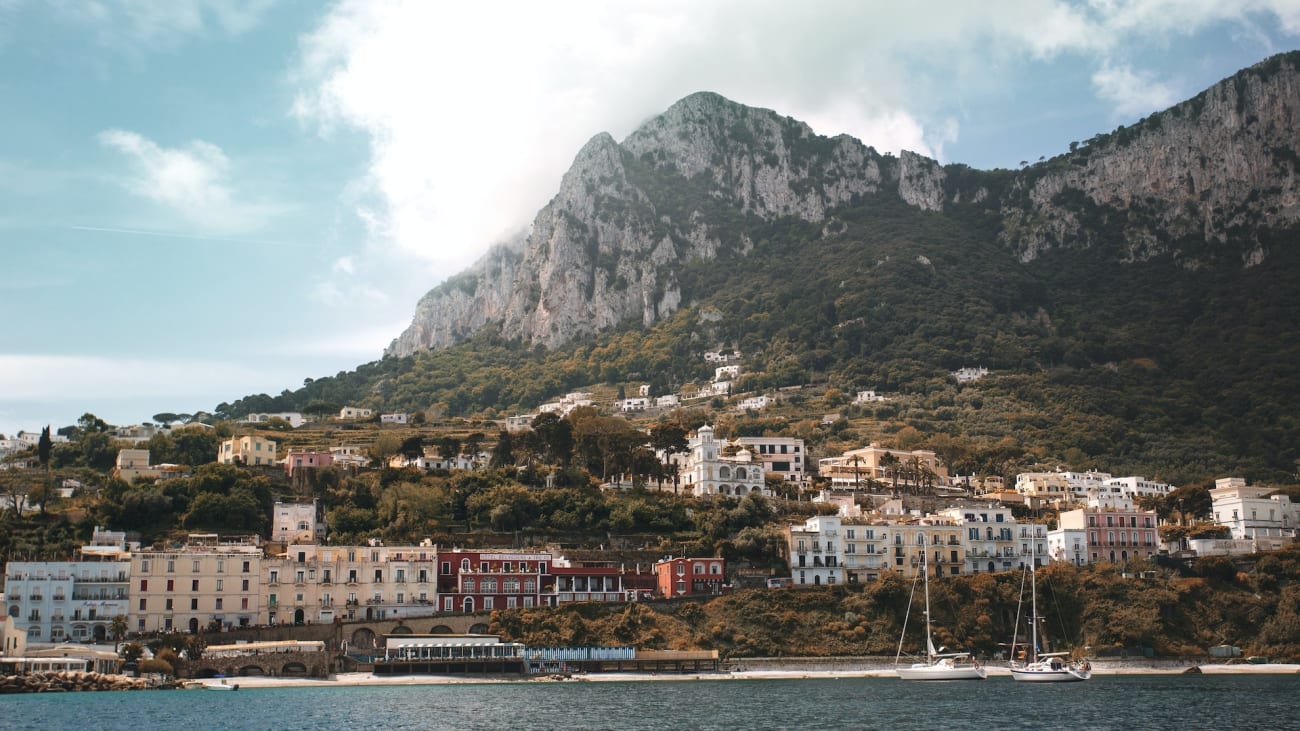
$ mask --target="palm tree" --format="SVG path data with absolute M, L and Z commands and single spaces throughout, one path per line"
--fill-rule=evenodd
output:
M 115 645 L 115 652 L 119 650 L 120 644 L 127 634 L 128 627 L 128 623 L 126 615 L 119 614 L 112 617 L 109 628 L 111 637 L 113 638 Z

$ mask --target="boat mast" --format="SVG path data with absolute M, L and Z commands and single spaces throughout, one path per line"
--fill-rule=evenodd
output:
M 930 598 L 928 588 L 928 574 L 927 547 L 923 543 L 922 558 L 922 570 L 924 577 L 925 613 L 927 658 L 933 664 L 936 653 L 931 637 Z
M 1037 614 L 1036 595 L 1036 547 L 1034 543 L 1033 528 L 1033 524 L 1031 524 L 1031 563 L 1030 567 L 1031 571 L 1031 594 L 1032 600 L 1031 631 L 1031 662 L 1037 662 L 1037 630 L 1039 619 Z

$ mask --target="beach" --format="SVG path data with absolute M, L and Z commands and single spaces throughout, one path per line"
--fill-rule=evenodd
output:
M 697 673 L 581 673 L 562 677 L 546 675 L 517 677 L 422 675 L 396 676 L 367 673 L 338 673 L 327 679 L 316 678 L 242 677 L 225 679 L 226 683 L 239 685 L 240 690 L 266 688 L 428 685 L 506 683 L 634 682 L 759 680 L 885 678 L 895 678 L 893 667 L 873 666 L 856 670 L 843 669 L 833 670 L 799 668 L 743 670 Z M 1204 675 L 1300 674 L 1300 664 L 1286 663 L 1262 664 L 1214 664 L 1094 661 L 1092 666 L 1093 676 L 1134 675 L 1178 675 L 1196 667 Z M 989 677 L 1011 676 L 1006 666 L 988 665 Z M 222 684 L 221 678 L 198 681 L 204 685 Z

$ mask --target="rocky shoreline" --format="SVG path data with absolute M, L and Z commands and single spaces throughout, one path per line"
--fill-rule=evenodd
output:
M 91 672 L 79 672 L 60 671 L 56 672 L 34 672 L 19 676 L 0 676 L 0 694 L 17 693 L 67 692 L 134 690 L 145 690 L 160 687 L 151 683 L 146 679 Z

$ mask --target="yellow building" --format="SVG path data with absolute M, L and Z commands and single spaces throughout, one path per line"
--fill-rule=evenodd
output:
M 276 457 L 277 445 L 275 441 L 258 436 L 243 436 L 223 441 L 220 445 L 216 462 L 224 464 L 262 465 L 272 465 L 276 463 Z
M 131 555 L 131 602 L 128 624 L 132 631 L 183 631 L 194 632 L 215 622 L 224 627 L 246 626 L 258 623 L 262 608 L 262 549 L 252 540 L 219 540 L 215 534 L 192 535 L 186 545 L 175 549 L 140 551 Z

